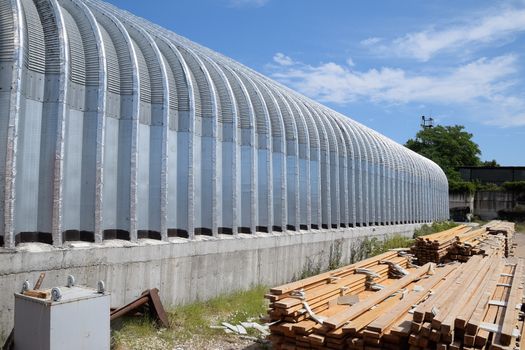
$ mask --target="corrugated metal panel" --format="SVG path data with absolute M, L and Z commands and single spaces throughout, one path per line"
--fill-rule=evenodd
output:
M 68 34 L 70 54 L 70 79 L 77 84 L 86 85 L 86 67 L 84 47 L 83 40 L 76 22 L 67 10 L 62 10 L 65 22 L 66 29 Z
M 14 58 L 14 35 L 13 10 L 10 1 L 4 0 L 0 2 L 0 62 L 7 61 L 12 61 Z
M 176 49 L 168 47 L 164 39 L 156 38 L 157 45 L 164 56 L 172 74 L 170 79 L 174 79 L 175 83 L 172 88 L 170 83 L 170 104 L 172 108 L 181 111 L 190 111 L 189 93 L 187 77 L 184 73 L 182 65 L 176 54 L 173 50 L 177 50 Z
M 62 8 L 66 29 L 68 36 L 70 52 L 70 79 L 75 83 L 88 86 L 98 86 L 99 82 L 99 56 L 96 39 L 95 35 L 89 21 L 82 13 L 76 12 L 70 13 L 66 8 Z
M 139 70 L 140 80 L 140 95 L 141 101 L 148 103 L 152 103 L 151 96 L 152 91 L 151 86 L 151 81 L 147 63 L 146 64 L 146 59 L 142 51 L 138 46 L 135 40 L 131 39 L 132 44 L 134 48 L 137 59 L 138 66 Z
M 233 123 L 234 114 L 233 113 L 233 104 L 237 101 L 232 101 L 232 96 L 230 96 L 229 90 L 224 77 L 221 76 L 216 67 L 209 62 L 205 59 L 203 59 L 203 63 L 206 67 L 215 86 L 218 96 L 217 110 L 218 120 L 221 123 Z
M 229 82 L 231 88 L 233 92 L 235 99 L 235 103 L 237 103 L 238 123 L 238 127 L 243 128 L 252 128 L 249 115 L 250 115 L 250 109 L 247 98 L 244 94 L 237 78 L 233 75 L 231 71 L 225 68 L 223 71 Z M 219 113 L 219 121 L 226 123 L 233 123 L 233 114 L 229 114 L 231 118 L 228 118 L 228 114 L 221 116 Z
M 256 120 L 256 132 L 259 134 L 267 134 L 269 130 L 269 121 L 267 118 L 268 111 L 265 104 L 260 92 L 256 90 L 254 85 L 252 81 L 247 78 L 243 73 L 236 74 L 243 83 L 247 90 L 252 104 L 254 109 Z
M 192 73 L 193 78 L 195 83 L 194 87 L 198 85 L 198 91 L 199 101 L 200 109 L 199 107 L 200 116 L 204 118 L 213 118 L 213 98 L 211 94 L 212 88 L 208 85 L 208 81 L 203 70 L 199 65 L 195 57 L 185 48 L 178 47 Z
M 117 53 L 111 37 L 108 32 L 102 24 L 100 28 L 101 33 L 104 44 L 106 56 L 107 74 L 107 80 L 108 90 L 113 93 L 118 94 L 121 92 L 120 85 L 121 80 L 120 75 L 120 67 Z
M 44 32 L 38 11 L 32 0 L 22 0 L 21 2 L 24 10 L 27 32 L 28 49 L 25 54 L 26 65 L 29 70 L 44 74 L 46 69 L 46 52 Z

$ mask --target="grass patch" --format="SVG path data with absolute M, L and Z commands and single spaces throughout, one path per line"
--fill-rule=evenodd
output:
M 268 288 L 264 286 L 259 286 L 250 290 L 218 297 L 205 302 L 200 302 L 174 308 L 169 312 L 169 316 L 172 327 L 178 338 L 183 340 L 196 335 L 208 336 L 219 333 L 224 334 L 222 330 L 211 329 L 210 325 L 219 325 L 223 322 L 228 322 L 233 324 L 237 324 L 251 320 L 257 320 L 260 316 L 265 314 L 267 305 L 263 296 L 267 292 Z
M 365 238 L 365 241 L 363 243 L 366 254 L 365 259 L 369 257 L 373 257 L 386 252 L 391 249 L 400 248 L 408 248 L 413 244 L 414 240 L 403 236 L 398 234 L 394 234 L 394 235 L 387 237 L 383 240 L 379 239 L 375 237 L 371 239 Z
M 414 238 L 431 234 L 450 229 L 459 225 L 451 221 L 443 221 L 441 222 L 435 222 L 430 225 L 426 224 L 422 225 L 421 228 L 415 230 L 414 233 Z
M 267 303 L 263 297 L 269 288 L 262 286 L 258 286 L 249 290 L 221 296 L 210 300 L 172 308 L 167 311 L 171 326 L 170 330 L 159 330 L 153 321 L 147 318 L 124 318 L 118 330 L 112 331 L 112 348 L 116 349 L 123 348 L 131 350 L 138 349 L 147 349 L 143 345 L 147 343 L 156 344 L 150 349 L 173 349 L 173 343 L 198 338 L 207 339 L 215 337 L 228 337 L 223 330 L 210 328 L 210 326 L 219 325 L 223 322 L 227 322 L 237 325 L 243 322 L 250 321 L 257 322 L 260 316 L 266 313 Z M 257 331 L 248 330 L 249 335 L 256 336 L 261 335 Z
M 515 224 L 515 226 L 516 232 L 523 233 L 525 233 L 525 222 L 519 222 Z

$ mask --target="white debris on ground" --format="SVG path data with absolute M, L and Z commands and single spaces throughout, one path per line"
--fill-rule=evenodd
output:
M 235 334 L 243 336 L 244 335 L 248 335 L 247 329 L 253 329 L 257 331 L 262 337 L 266 337 L 270 334 L 269 329 L 269 325 L 262 325 L 258 323 L 254 322 L 242 322 L 238 325 L 233 325 L 227 322 L 222 322 L 221 326 L 211 326 L 211 328 L 218 329 L 224 329 L 225 333 L 231 334 Z

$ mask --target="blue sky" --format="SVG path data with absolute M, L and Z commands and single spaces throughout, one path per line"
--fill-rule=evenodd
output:
M 157 0 L 145 1 L 109 0 L 113 4 L 146 18 L 194 41 L 222 53 L 307 95 L 401 143 L 414 136 L 418 130 L 421 115 L 432 116 L 440 125 L 463 124 L 480 146 L 483 160 L 495 159 L 503 165 L 525 165 L 525 1 L 426 1 L 270 0 Z

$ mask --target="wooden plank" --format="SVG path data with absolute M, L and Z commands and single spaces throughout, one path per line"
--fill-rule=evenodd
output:
M 363 267 L 372 264 L 377 264 L 377 261 L 391 258 L 396 256 L 399 254 L 396 252 L 387 252 L 377 256 L 369 258 L 354 264 L 348 265 L 344 267 L 314 276 L 301 280 L 276 287 L 270 289 L 270 293 L 279 295 L 287 293 L 292 291 L 297 290 L 309 285 L 314 285 L 320 283 L 326 283 L 331 277 L 336 276 L 340 273 L 350 272 L 351 273 L 357 268 Z
M 405 287 L 412 282 L 426 274 L 427 274 L 431 264 L 429 263 L 411 273 L 411 274 L 400 279 L 388 287 L 376 293 L 371 297 L 364 301 L 356 304 L 352 306 L 345 311 L 326 320 L 324 323 L 325 324 L 332 328 L 338 328 L 347 322 L 357 317 L 396 292 Z
M 453 291 L 449 292 L 450 296 L 445 307 L 433 317 L 432 324 L 433 328 L 440 329 L 442 334 L 448 334 L 452 331 L 455 318 L 460 309 L 458 306 L 462 306 L 467 304 L 470 298 L 481 285 L 481 284 L 491 267 L 495 265 L 496 261 L 494 259 L 486 258 L 481 264 L 477 265 L 475 270 L 470 273 L 466 280 Z
M 367 329 L 373 331 L 381 333 L 403 314 L 407 312 L 416 304 L 426 297 L 432 288 L 433 288 L 445 278 L 455 272 L 459 266 L 458 264 L 454 265 L 449 265 L 441 269 L 434 275 L 425 280 L 420 283 L 420 287 L 424 290 L 417 293 L 413 291 L 387 313 L 378 318 L 366 327 Z
M 501 260 L 497 260 L 497 263 L 495 263 L 495 267 L 488 279 L 484 283 L 482 288 L 477 291 L 476 295 L 472 296 L 469 302 L 461 309 L 460 314 L 456 316 L 455 323 L 455 327 L 461 330 L 465 329 L 467 323 L 480 303 L 482 303 L 484 295 L 490 297 L 490 295 L 495 288 L 497 284 L 504 266 L 501 262 Z
M 509 298 L 507 303 L 507 307 L 504 309 L 503 324 L 500 339 L 501 343 L 506 346 L 510 345 L 512 337 L 512 333 L 515 328 L 517 321 L 518 315 L 518 311 L 515 306 L 519 303 L 523 293 L 523 285 L 522 287 L 524 269 L 523 266 L 523 260 L 519 259 L 515 270 L 511 288 L 510 289 Z
M 35 290 L 27 290 L 23 292 L 23 296 L 24 295 L 35 298 L 42 299 L 50 299 L 51 295 L 51 293 L 49 290 L 45 291 Z

